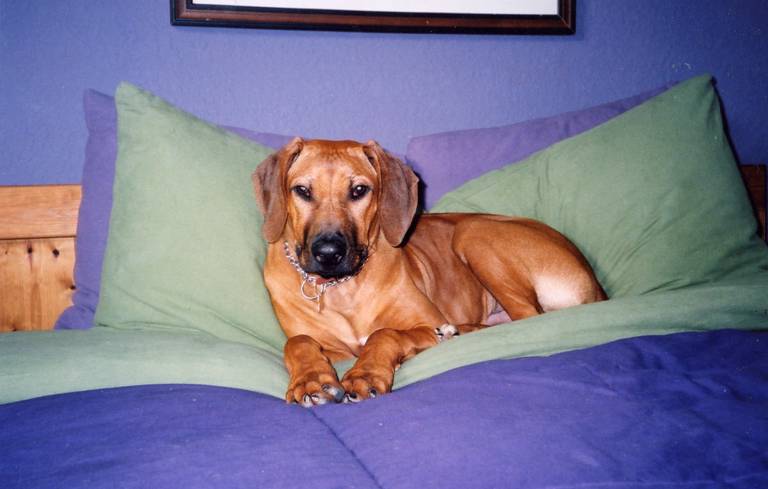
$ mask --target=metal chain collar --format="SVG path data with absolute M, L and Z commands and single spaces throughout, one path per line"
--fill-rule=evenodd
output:
M 320 312 L 321 306 L 321 300 L 323 295 L 328 288 L 337 286 L 352 279 L 355 275 L 346 276 L 340 279 L 334 279 L 319 283 L 316 282 L 318 278 L 307 273 L 301 266 L 297 258 L 292 255 L 288 242 L 284 240 L 284 246 L 285 254 L 289 262 L 297 271 L 301 275 L 302 281 L 300 287 L 300 294 L 304 299 L 317 303 L 318 312 Z M 306 290 L 307 283 L 313 287 L 313 293 L 307 293 Z

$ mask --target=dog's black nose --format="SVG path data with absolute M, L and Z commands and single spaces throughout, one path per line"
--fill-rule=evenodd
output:
M 335 233 L 318 236 L 311 245 L 312 256 L 323 268 L 334 267 L 339 264 L 343 260 L 347 253 L 347 246 L 346 241 L 340 233 Z

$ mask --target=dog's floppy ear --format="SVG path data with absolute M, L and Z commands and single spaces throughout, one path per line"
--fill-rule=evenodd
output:
M 282 234 L 287 219 L 285 179 L 290 165 L 300 153 L 304 143 L 301 138 L 296 137 L 278 152 L 274 153 L 261 162 L 252 175 L 252 180 L 257 202 L 264 217 L 263 234 L 265 239 L 271 243 L 277 241 Z
M 401 244 L 411 224 L 418 205 L 418 178 L 410 168 L 384 150 L 376 141 L 370 141 L 362 147 L 379 174 L 380 186 L 378 209 L 381 228 L 387 241 L 393 246 L 397 246 Z

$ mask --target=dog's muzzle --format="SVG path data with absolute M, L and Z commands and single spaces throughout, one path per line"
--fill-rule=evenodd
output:
M 321 234 L 314 237 L 309 246 L 309 258 L 304 268 L 306 272 L 319 275 L 324 278 L 340 278 L 356 274 L 365 259 L 366 252 L 358 248 L 339 232 Z

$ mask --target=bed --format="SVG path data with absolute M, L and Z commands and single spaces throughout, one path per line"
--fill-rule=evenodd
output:
M 89 131 L 82 184 L 0 188 L 0 400 L 0 488 L 90 487 L 549 488 L 617 487 L 768 488 L 768 248 L 766 244 L 766 166 L 737 164 L 722 124 L 719 100 L 707 75 L 599 106 L 506 126 L 452 131 L 412 138 L 404 156 L 425 181 L 424 206 L 431 211 L 479 211 L 539 218 L 565 233 L 584 251 L 611 300 L 568 309 L 462 336 L 421 353 L 398 370 L 393 393 L 367 402 L 302 408 L 282 401 L 288 378 L 279 356 L 284 341 L 259 274 L 265 248 L 259 233 L 261 218 L 251 194 L 249 175 L 259 161 L 291 136 L 214 125 L 176 108 L 145 90 L 123 83 L 113 97 L 88 90 L 83 106 Z

